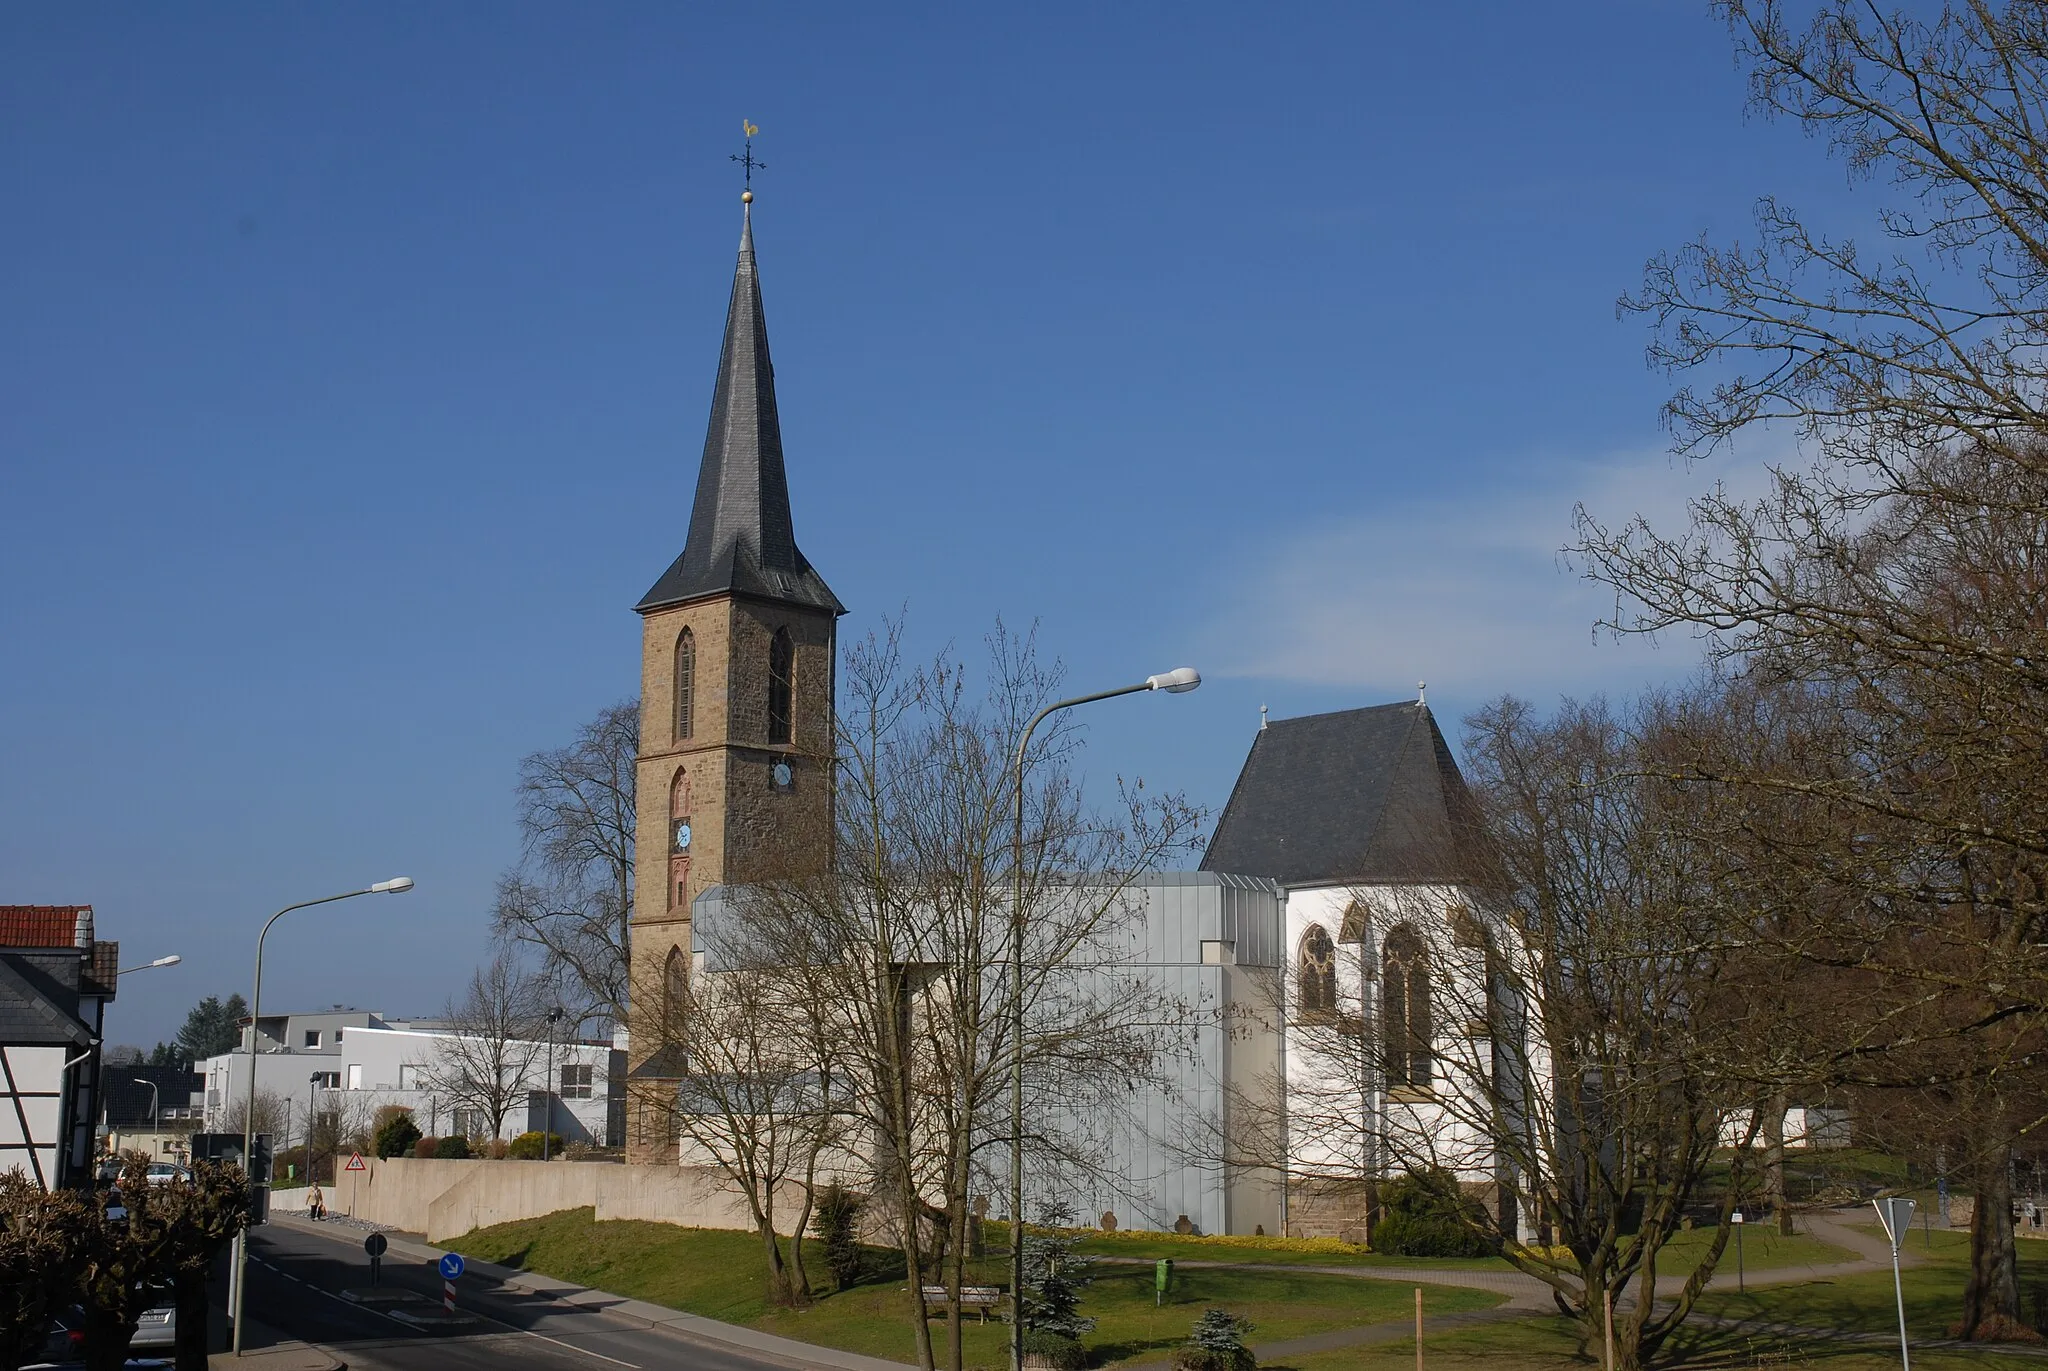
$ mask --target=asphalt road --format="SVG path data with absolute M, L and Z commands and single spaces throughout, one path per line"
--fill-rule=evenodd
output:
M 799 1364 L 635 1325 L 467 1273 L 458 1283 L 461 1311 L 477 1316 L 477 1324 L 455 1329 L 415 1329 L 377 1310 L 342 1298 L 343 1290 L 367 1288 L 370 1278 L 360 1230 L 338 1229 L 333 1237 L 279 1225 L 257 1228 L 251 1249 L 246 1310 L 252 1325 L 329 1348 L 356 1371 L 465 1371 L 507 1367 L 540 1368 L 550 1371 L 605 1371 L 609 1368 L 690 1368 L 694 1371 L 788 1371 Z M 389 1254 L 382 1263 L 382 1286 L 415 1292 L 432 1302 L 412 1308 L 439 1309 L 443 1284 L 435 1267 Z M 259 1345 L 255 1337 L 245 1339 L 245 1350 Z

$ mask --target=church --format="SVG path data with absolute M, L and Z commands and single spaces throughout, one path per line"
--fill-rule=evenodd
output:
M 1474 955 L 1470 797 L 1429 707 L 1421 699 L 1261 724 L 1199 871 L 1149 873 L 1132 890 L 1141 933 L 1124 944 L 1127 965 L 1203 1010 L 1169 1081 L 1135 1089 L 1123 1118 L 1100 1122 L 1108 1164 L 1088 1179 L 1035 1178 L 1027 1212 L 1049 1204 L 1129 1228 L 1364 1237 L 1369 1185 L 1418 1142 L 1470 1187 L 1500 1189 L 1491 1147 L 1456 1104 L 1461 1081 L 1482 1070 L 1495 1018 L 1458 1009 L 1488 993 L 1486 970 Z M 694 505 L 682 551 L 642 598 L 642 681 L 629 1039 L 628 1161 L 675 1163 L 681 995 L 691 975 L 717 975 L 717 928 L 736 917 L 731 889 L 824 867 L 831 858 L 836 621 L 847 611 L 796 544 L 748 194 Z

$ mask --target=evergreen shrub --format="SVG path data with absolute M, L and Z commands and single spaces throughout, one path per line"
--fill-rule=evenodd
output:
M 1454 1177 L 1442 1169 L 1411 1173 L 1389 1184 L 1383 1192 L 1384 1214 L 1371 1236 L 1371 1247 L 1376 1253 L 1414 1257 L 1468 1258 L 1498 1255 L 1498 1247 L 1484 1232 L 1486 1217 L 1482 1205 L 1462 1193 Z

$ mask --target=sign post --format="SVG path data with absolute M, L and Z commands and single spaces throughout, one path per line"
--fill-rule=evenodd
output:
M 1745 1217 L 1742 1211 L 1736 1209 L 1732 1214 L 1732 1222 L 1735 1227 L 1738 1252 L 1738 1294 L 1746 1293 L 1746 1279 L 1744 1270 L 1743 1237 Z
M 388 1241 L 382 1233 L 373 1232 L 365 1238 L 364 1247 L 370 1261 L 371 1285 L 373 1289 L 380 1284 L 380 1273 L 381 1259 L 388 1247 Z
M 1902 1197 L 1892 1197 L 1872 1201 L 1890 1242 L 1895 1281 L 1895 1293 L 1898 1307 L 1902 1362 L 1903 1371 L 1910 1371 L 1910 1358 L 1900 1273 L 1900 1252 L 1902 1244 L 1909 1230 L 1915 1201 Z
M 451 1314 L 455 1312 L 455 1280 L 463 1274 L 465 1267 L 464 1259 L 458 1254 L 450 1252 L 443 1255 L 439 1263 L 439 1270 L 444 1279 L 444 1311 Z
M 346 1172 L 351 1173 L 351 1190 L 349 1212 L 351 1219 L 357 1216 L 357 1190 L 359 1175 L 367 1169 L 363 1158 L 360 1153 L 352 1153 L 350 1159 L 343 1168 Z

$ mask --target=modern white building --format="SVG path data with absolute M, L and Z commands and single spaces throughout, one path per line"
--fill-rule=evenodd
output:
M 276 1142 L 281 1149 L 303 1126 L 309 1110 L 341 1109 L 366 1118 L 384 1104 L 410 1108 L 423 1135 L 460 1134 L 478 1142 L 494 1136 L 487 1118 L 461 1080 L 480 1080 L 480 1042 L 436 1022 L 391 1020 L 371 1011 L 338 1010 L 262 1017 L 255 1026 L 255 1089 L 281 1100 L 295 1121 Z M 620 1045 L 562 1040 L 506 1042 L 492 1054 L 505 1090 L 518 1101 L 494 1135 L 505 1139 L 545 1128 L 567 1141 L 613 1146 L 621 1134 L 623 1059 Z M 205 1129 L 223 1132 L 238 1118 L 250 1084 L 247 1027 L 242 1051 L 209 1058 L 194 1067 L 204 1076 Z

